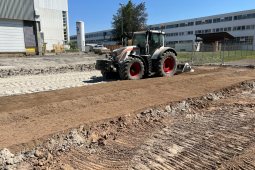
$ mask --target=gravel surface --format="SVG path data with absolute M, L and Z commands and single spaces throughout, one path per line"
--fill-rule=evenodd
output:
M 95 55 L 94 53 L 90 53 L 86 54 L 82 53 L 83 54 L 76 53 L 72 54 L 66 54 L 47 56 L 38 56 L 18 57 L 0 57 L 0 68 L 5 66 L 6 67 L 42 67 L 57 66 L 63 64 L 76 64 L 81 63 L 86 64 L 90 64 L 94 63 L 96 59 L 104 57 L 104 56 Z
M 50 74 L 54 74 L 70 72 L 87 71 L 94 70 L 95 66 L 96 60 L 105 57 L 102 55 L 103 56 L 96 55 L 92 53 L 87 53 L 89 54 L 64 54 L 53 56 L 45 56 L 41 57 L 37 56 L 27 57 L 0 57 L 0 78 L 8 77 L 12 76 L 29 75 Z
M 0 96 L 5 96 L 16 95 L 34 93 L 38 92 L 49 91 L 68 88 L 73 87 L 79 87 L 94 84 L 99 83 L 103 81 L 100 71 L 93 70 L 95 71 L 78 72 L 62 73 L 50 75 L 42 75 L 22 76 L 18 76 L 6 78 L 0 78 Z

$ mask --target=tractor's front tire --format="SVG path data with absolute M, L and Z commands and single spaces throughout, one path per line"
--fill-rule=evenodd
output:
M 169 77 L 173 76 L 176 72 L 177 66 L 177 60 L 175 54 L 171 52 L 167 52 L 165 53 L 161 56 L 160 57 L 157 62 L 157 75 L 161 77 Z
M 137 58 L 129 58 L 123 62 L 120 66 L 119 73 L 121 79 L 124 80 L 138 80 L 143 78 L 145 71 L 144 63 L 139 59 Z

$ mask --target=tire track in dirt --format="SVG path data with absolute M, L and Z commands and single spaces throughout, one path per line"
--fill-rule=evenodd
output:
M 154 78 L 137 81 L 123 81 L 113 82 L 84 87 L 67 89 L 63 90 L 25 95 L 0 98 L 0 148 L 7 147 L 16 150 L 20 150 L 34 147 L 35 143 L 42 141 L 52 135 L 73 128 L 78 127 L 83 124 L 99 121 L 129 114 L 133 115 L 141 110 L 157 106 L 163 105 L 170 102 L 201 96 L 213 91 L 221 89 L 243 81 L 255 79 L 255 71 L 251 69 L 219 68 L 201 68 L 197 68 L 195 73 L 191 73 L 179 75 L 172 78 Z
M 128 169 L 143 170 L 156 169 L 156 170 L 169 169 L 230 169 L 234 168 L 251 170 L 255 169 L 254 157 L 255 149 L 255 113 L 255 90 L 243 92 L 244 91 L 233 92 L 226 98 L 210 102 L 206 107 L 189 109 L 193 107 L 191 106 L 188 110 L 183 109 L 170 117 L 162 120 L 146 120 L 142 123 L 135 126 L 125 128 L 125 130 L 119 129 L 117 138 L 108 142 L 104 146 L 97 148 L 75 148 L 58 158 L 59 162 L 63 167 L 67 165 L 75 169 Z M 240 104 L 244 100 L 250 104 Z M 229 102 L 225 106 L 225 101 Z M 198 102 L 196 100 L 193 104 Z

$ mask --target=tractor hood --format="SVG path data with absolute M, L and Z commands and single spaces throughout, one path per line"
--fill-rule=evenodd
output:
M 140 53 L 140 51 L 138 47 L 136 46 L 125 46 L 127 47 L 123 47 L 115 50 L 111 53 L 111 57 L 113 57 L 113 60 L 116 61 L 123 61 L 130 55 L 136 55 Z

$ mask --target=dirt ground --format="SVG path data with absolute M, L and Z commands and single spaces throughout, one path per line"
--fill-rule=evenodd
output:
M 230 65 L 245 66 L 250 66 L 248 65 L 253 66 L 255 66 L 255 59 L 245 59 L 241 60 L 229 62 L 227 62 L 224 64 Z
M 173 105 L 164 111 L 162 110 L 149 110 L 138 115 L 134 118 L 132 123 L 126 119 L 115 121 L 120 124 L 115 133 L 115 139 L 110 139 L 106 140 L 97 147 L 89 146 L 73 147 L 69 151 L 57 156 L 49 167 L 56 169 L 66 167 L 77 169 L 131 169 L 135 170 L 158 169 L 183 169 L 187 170 L 200 169 L 240 169 L 251 170 L 255 169 L 255 130 L 254 132 L 255 124 L 255 84 L 247 88 L 246 85 L 236 88 L 231 88 L 196 99 L 189 99 Z M 104 128 L 101 127 L 101 133 L 110 129 L 113 130 L 111 125 L 105 123 Z
M 106 120 L 125 115 L 135 115 L 149 108 L 164 106 L 172 102 L 176 102 L 206 95 L 208 94 L 247 80 L 254 80 L 255 76 L 255 69 L 233 68 L 203 67 L 195 68 L 195 73 L 188 73 L 176 76 L 172 78 L 154 78 L 137 81 L 119 81 L 96 85 L 62 90 L 17 96 L 5 97 L 0 97 L 0 149 L 7 148 L 14 152 L 18 152 L 31 149 L 41 144 L 54 134 L 61 133 L 73 128 L 78 128 L 82 125 Z M 217 148 L 218 144 L 213 144 L 210 146 L 203 146 L 206 142 L 207 138 L 201 138 L 200 134 L 203 126 L 209 129 L 217 126 L 220 129 L 225 130 L 224 126 L 228 126 L 227 132 L 232 129 L 231 122 L 228 118 L 234 112 L 224 115 L 232 108 L 228 108 L 228 101 L 226 100 L 204 111 L 205 115 L 202 115 L 200 124 L 201 126 L 190 125 L 180 135 L 177 129 L 183 126 L 183 118 L 167 119 L 165 123 L 152 123 L 147 126 L 143 126 L 137 129 L 130 129 L 129 134 L 122 133 L 123 138 L 108 147 L 117 146 L 110 153 L 103 150 L 96 155 L 93 155 L 94 150 L 76 151 L 72 152 L 68 155 L 56 160 L 59 166 L 62 161 L 67 162 L 66 169 L 69 165 L 75 169 L 84 169 L 85 166 L 89 169 L 119 169 L 127 169 L 125 161 L 132 158 L 131 162 L 135 161 L 139 167 L 134 166 L 133 169 L 150 169 L 159 164 L 162 166 L 160 162 L 165 160 L 161 157 L 157 157 L 159 144 L 156 142 L 165 138 L 162 134 L 162 127 L 164 133 L 168 133 L 173 132 L 171 138 L 166 137 L 170 148 L 170 154 L 176 154 L 183 150 L 185 147 L 177 143 L 187 138 L 188 133 L 192 133 L 190 141 L 186 141 L 185 145 L 199 145 L 206 150 L 203 153 L 193 152 L 188 153 L 194 156 L 199 153 L 202 158 L 212 153 L 205 149 L 212 147 Z M 191 169 L 197 166 L 201 168 L 204 166 L 212 170 L 211 163 L 215 161 L 219 152 L 228 152 L 224 150 L 220 151 L 216 150 L 213 154 L 212 160 L 204 164 L 198 164 L 191 168 L 185 160 L 183 164 Z M 174 164 L 164 164 L 165 169 L 182 169 L 178 162 L 182 159 L 177 157 Z M 254 143 L 254 138 L 247 136 L 241 136 L 243 131 L 234 132 L 232 133 L 235 137 L 239 135 L 242 140 L 247 141 L 253 140 L 248 144 Z M 254 112 L 254 105 L 246 105 L 242 108 L 248 111 L 242 113 L 240 120 L 248 113 L 252 115 Z M 254 137 L 254 133 L 252 130 L 254 124 L 254 117 L 248 117 L 243 123 L 252 123 L 252 127 L 245 127 L 250 130 L 249 134 Z M 160 130 L 148 143 L 143 143 L 151 134 L 153 127 Z M 214 117 L 218 118 L 206 127 L 207 123 L 212 119 L 214 107 L 219 109 L 219 114 Z M 139 147 L 135 149 L 140 154 L 132 155 L 134 149 L 124 150 L 130 146 L 133 141 Z M 92 160 L 96 157 L 97 162 L 107 165 L 106 168 L 92 161 L 85 165 L 82 163 L 84 160 Z M 108 158 L 112 160 L 111 164 L 103 163 L 104 158 L 110 155 L 113 156 Z M 218 140 L 222 138 L 220 131 L 216 131 Z M 244 143 L 241 147 L 251 147 L 251 152 L 254 147 Z M 249 101 L 243 101 L 251 104 L 254 100 L 253 95 Z M 196 159 L 186 158 L 191 162 L 195 162 Z M 92 154 L 92 157 L 86 157 L 85 154 Z M 175 126 L 170 126 L 171 122 L 175 122 Z M 231 150 L 231 159 L 235 152 Z M 233 128 L 238 129 L 237 125 L 233 125 Z M 231 136 L 228 136 L 227 140 L 231 140 Z M 233 147 L 239 143 L 237 139 L 237 144 L 233 143 Z M 33 164 L 44 165 L 38 162 Z M 220 109 L 218 105 L 225 106 Z M 156 165 L 150 162 L 156 161 Z M 223 145 L 225 139 L 220 143 Z M 92 137 L 92 142 L 93 140 L 97 137 Z M 150 145 L 154 146 L 146 149 Z M 154 158 L 149 158 L 153 154 Z M 234 101 L 234 103 L 238 102 L 239 100 Z M 185 106 L 181 111 L 186 109 Z M 222 165 L 221 159 L 219 164 Z M 202 109 L 206 107 L 202 105 Z M 224 159 L 224 156 L 219 158 Z M 196 111 L 199 112 L 201 108 Z
M 224 68 L 212 68 L 207 69 L 203 68 L 198 69 L 193 73 L 184 74 L 170 78 L 155 78 L 138 81 L 121 81 L 95 85 L 87 87 L 74 88 L 63 90 L 41 93 L 26 95 L 0 98 L 0 148 L 10 147 L 23 144 L 43 137 L 61 131 L 78 126 L 84 123 L 115 117 L 121 115 L 130 114 L 140 110 L 174 101 L 178 101 L 188 98 L 197 97 L 233 84 L 247 80 L 254 79 L 255 75 L 255 70 Z
M 101 59 L 106 57 L 103 55 L 97 55 L 93 53 L 73 53 L 69 54 L 64 54 L 49 56 L 38 56 L 16 57 L 0 57 L 0 78 L 12 77 L 16 76 L 35 75 L 47 75 L 72 72 L 77 72 L 90 71 L 95 69 L 95 63 L 97 59 Z
M 81 63 L 86 64 L 91 64 L 95 63 L 96 59 L 104 57 L 105 56 L 100 56 L 93 53 L 85 54 L 87 53 L 75 53 L 73 54 L 63 54 L 48 56 L 36 56 L 16 57 L 0 57 L 0 68 L 9 67 L 16 67 L 20 68 L 20 67 L 24 68 L 29 67 L 51 67 L 66 64 L 77 64 Z

